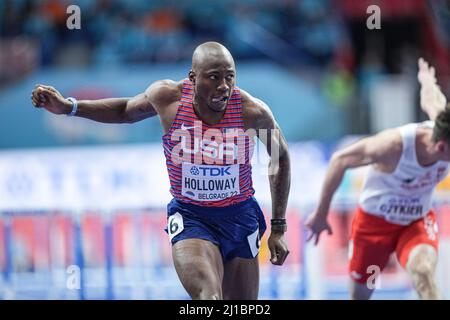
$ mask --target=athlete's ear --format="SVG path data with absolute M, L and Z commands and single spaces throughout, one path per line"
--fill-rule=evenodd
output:
M 194 84 L 195 84 L 195 80 L 196 76 L 193 70 L 190 70 L 189 73 L 189 80 Z
M 446 141 L 442 141 L 444 150 L 444 152 L 448 153 L 450 149 L 450 147 L 449 145 Z
M 443 140 L 440 140 L 438 141 L 436 146 L 437 146 L 438 151 L 444 153 L 448 151 L 449 147 L 447 143 Z

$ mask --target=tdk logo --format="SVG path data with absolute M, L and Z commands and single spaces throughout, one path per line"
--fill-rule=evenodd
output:
M 203 176 L 212 176 L 212 177 L 216 176 L 220 176 L 231 175 L 231 174 L 229 171 L 231 167 L 223 167 L 219 168 L 215 167 L 202 167 L 198 168 L 202 171 Z M 192 173 L 192 169 L 197 167 L 192 167 L 191 169 L 191 173 Z
M 195 166 L 194 166 L 190 169 L 190 173 L 193 175 L 198 175 L 199 173 L 199 171 L 197 167 Z

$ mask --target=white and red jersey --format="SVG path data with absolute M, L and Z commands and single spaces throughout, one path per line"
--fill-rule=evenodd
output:
M 436 185 L 445 178 L 448 172 L 448 162 L 438 161 L 434 164 L 426 167 L 420 165 L 417 160 L 416 143 L 416 134 L 418 126 L 427 126 L 432 128 L 435 122 L 429 121 L 421 123 L 415 123 L 406 125 L 399 128 L 402 139 L 403 147 L 402 154 L 394 172 L 390 173 L 385 173 L 378 170 L 371 166 L 368 171 L 363 189 L 359 201 L 360 207 L 367 213 L 384 218 L 388 222 L 401 225 L 408 225 L 417 220 L 425 217 L 431 208 L 432 194 Z

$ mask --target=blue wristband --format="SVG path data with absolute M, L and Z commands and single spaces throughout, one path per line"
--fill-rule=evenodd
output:
M 71 97 L 69 97 L 65 99 L 69 101 L 72 103 L 72 111 L 68 114 L 66 115 L 69 116 L 74 116 L 76 114 L 78 106 L 78 102 L 75 98 Z

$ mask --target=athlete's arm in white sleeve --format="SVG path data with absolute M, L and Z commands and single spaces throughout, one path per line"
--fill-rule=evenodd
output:
M 431 66 L 421 57 L 418 61 L 418 80 L 421 86 L 420 95 L 420 104 L 423 111 L 429 116 L 430 120 L 434 121 L 438 114 L 446 108 L 447 100 L 445 96 L 442 92 L 437 82 L 435 74 L 435 68 Z

